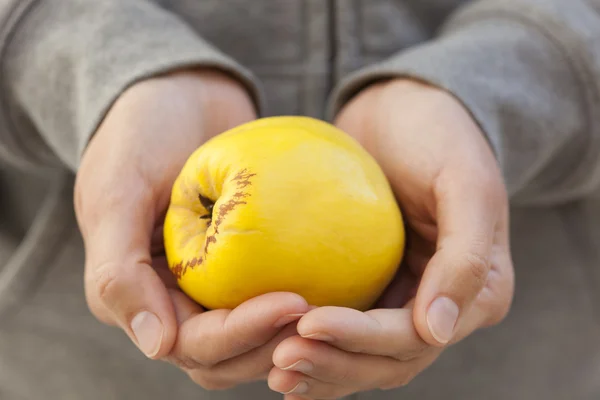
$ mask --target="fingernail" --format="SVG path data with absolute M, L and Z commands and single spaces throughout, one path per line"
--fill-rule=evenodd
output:
M 427 313 L 427 322 L 430 332 L 435 339 L 442 344 L 448 343 L 452 338 L 454 330 L 459 314 L 459 308 L 452 300 L 447 297 L 439 297 L 432 302 Z
M 326 342 L 330 342 L 334 341 L 334 338 L 330 335 L 323 333 L 318 332 L 316 333 L 301 336 L 304 338 Z
M 131 328 L 135 336 L 138 346 L 142 352 L 149 357 L 153 357 L 158 353 L 162 339 L 164 327 L 156 315 L 150 312 L 144 311 L 136 315 L 131 322 Z
M 303 381 L 300 381 L 293 389 L 287 392 L 282 392 L 282 394 L 302 394 L 307 392 L 309 387 L 307 383 Z
M 281 369 L 285 371 L 294 371 L 298 372 L 307 373 L 311 372 L 314 368 L 314 364 L 311 362 L 307 360 L 302 359 L 287 367 Z
M 282 317 L 275 322 L 274 326 L 275 328 L 279 328 L 284 326 L 292 322 L 299 320 L 306 313 L 298 313 L 296 314 L 289 314 Z

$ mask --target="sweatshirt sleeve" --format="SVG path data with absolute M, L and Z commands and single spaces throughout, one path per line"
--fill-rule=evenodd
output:
M 251 73 L 200 37 L 180 19 L 159 6 L 160 1 L 140 0 L 0 0 L 0 158 L 23 165 L 65 165 L 73 170 L 77 169 L 80 157 L 94 131 L 111 105 L 126 88 L 139 80 L 180 68 L 201 66 L 217 68 L 231 74 L 244 84 L 254 99 L 260 113 L 262 95 Z
M 378 64 L 369 66 L 352 74 L 343 80 L 331 96 L 329 112 L 332 116 L 353 96 L 364 87 L 378 80 L 400 77 L 423 81 L 449 91 L 465 106 L 482 129 L 498 158 L 512 202 L 518 204 L 540 205 L 561 203 L 597 194 L 600 186 L 600 102 L 598 89 L 600 82 L 600 0 L 484 0 L 471 2 L 451 16 L 438 35 L 431 41 L 399 53 Z

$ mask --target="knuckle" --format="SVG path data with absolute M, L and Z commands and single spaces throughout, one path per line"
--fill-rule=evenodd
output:
M 489 262 L 486 258 L 479 254 L 474 252 L 466 253 L 462 267 L 469 276 L 476 280 L 476 282 L 482 285 L 485 283 L 489 269 Z
M 186 371 L 191 370 L 193 370 L 199 367 L 197 363 L 190 359 L 186 357 L 169 356 L 166 360 L 170 363 L 181 369 Z
M 103 304 L 110 305 L 118 293 L 122 284 L 119 278 L 114 264 L 111 263 L 105 264 L 98 268 L 94 274 L 93 279 L 93 285 L 95 288 L 98 298 Z
M 114 274 L 105 272 L 99 273 L 97 272 L 93 274 L 86 273 L 85 280 L 85 299 L 89 310 L 94 317 L 101 322 L 110 325 L 115 325 L 114 318 L 112 314 L 105 303 L 106 289 L 112 285 L 114 278 Z
M 94 317 L 101 322 L 107 324 L 109 323 L 109 319 L 106 311 L 104 307 L 99 304 L 95 297 L 92 289 L 90 288 L 89 279 L 86 278 L 84 286 L 85 298 L 86 303 L 89 310 Z

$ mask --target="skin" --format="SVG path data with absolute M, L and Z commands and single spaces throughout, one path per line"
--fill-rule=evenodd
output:
M 464 338 L 475 330 L 499 323 L 509 310 L 513 291 L 513 273 L 508 240 L 508 206 L 502 180 L 493 156 L 478 126 L 454 98 L 439 90 L 415 82 L 392 81 L 370 86 L 362 91 L 340 112 L 336 125 L 354 137 L 376 158 L 391 182 L 407 222 L 408 245 L 404 266 L 375 309 L 363 313 L 350 309 L 330 307 L 314 308 L 294 293 L 272 293 L 249 300 L 233 310 L 205 311 L 179 291 L 166 265 L 162 240 L 162 225 L 173 182 L 190 153 L 210 137 L 257 117 L 251 101 L 241 84 L 223 74 L 208 70 L 181 71 L 137 83 L 123 93 L 112 107 L 86 149 L 78 172 L 75 190 L 75 210 L 86 248 L 85 289 L 89 309 L 101 322 L 121 328 L 150 359 L 168 361 L 183 369 L 196 383 L 207 389 L 227 389 L 242 383 L 266 379 L 273 390 L 287 394 L 286 400 L 332 398 L 374 388 L 393 388 L 407 383 L 436 359 L 446 346 Z M 440 343 L 429 330 L 426 314 L 433 300 L 442 294 L 459 305 L 459 319 L 449 343 Z M 144 335 L 138 334 L 141 326 L 150 327 Z
M 208 389 L 219 389 L 264 378 L 273 366 L 272 354 L 277 344 L 295 333 L 293 322 L 310 309 L 305 300 L 293 293 L 273 293 L 252 299 L 233 310 L 205 311 L 181 292 L 166 265 L 162 240 L 162 225 L 173 182 L 192 151 L 211 137 L 256 117 L 252 102 L 244 88 L 233 79 L 215 71 L 198 70 L 178 72 L 140 82 L 123 93 L 113 106 L 90 142 L 82 159 L 75 186 L 75 210 L 85 246 L 85 293 L 90 310 L 101 322 L 122 328 L 149 358 L 171 362 L 186 371 L 195 382 Z M 135 334 L 136 318 L 141 313 L 151 313 L 156 340 L 145 339 Z
M 374 389 L 390 389 L 405 385 L 432 363 L 446 347 L 463 339 L 477 329 L 498 324 L 508 313 L 513 296 L 514 278 L 509 246 L 507 195 L 494 157 L 481 131 L 459 102 L 446 92 L 417 82 L 394 80 L 371 86 L 353 98 L 337 117 L 337 125 L 358 140 L 379 162 L 390 180 L 407 221 L 408 246 L 404 264 L 376 308 L 364 313 L 342 308 L 326 307 L 313 310 L 301 318 L 297 327 L 300 336 L 288 338 L 276 347 L 273 357 L 275 365 L 267 381 L 272 389 L 286 394 L 285 400 L 337 398 L 354 393 Z M 427 313 L 433 301 L 440 296 L 451 298 L 459 307 L 458 321 L 448 342 L 440 342 L 429 328 Z

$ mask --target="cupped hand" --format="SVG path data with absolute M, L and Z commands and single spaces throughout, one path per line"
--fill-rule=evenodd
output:
M 265 378 L 272 365 L 272 351 L 279 342 L 295 333 L 294 321 L 309 309 L 301 296 L 289 293 L 273 293 L 253 299 L 232 310 L 205 311 L 181 292 L 167 267 L 162 240 L 162 223 L 170 198 L 172 184 L 190 154 L 208 139 L 228 129 L 256 118 L 252 102 L 242 85 L 223 73 L 207 70 L 178 72 L 146 80 L 134 85 L 123 93 L 108 112 L 89 144 L 82 158 L 75 185 L 75 209 L 85 247 L 85 293 L 91 312 L 102 322 L 122 328 L 132 340 L 149 358 L 167 360 L 184 369 L 194 381 L 207 388 L 227 388 L 241 383 Z
M 454 97 L 442 90 L 407 80 L 393 80 L 370 86 L 354 97 L 340 113 L 336 122 L 340 128 L 358 140 L 376 159 L 389 179 L 403 213 L 407 228 L 407 247 L 403 263 L 395 280 L 391 283 L 375 308 L 364 313 L 345 308 L 325 307 L 312 310 L 302 317 L 297 326 L 299 336 L 290 337 L 277 346 L 273 358 L 275 366 L 268 377 L 271 389 L 287 394 L 286 400 L 299 398 L 330 399 L 373 389 L 390 389 L 404 385 L 434 362 L 445 348 L 481 328 L 498 324 L 508 313 L 513 298 L 514 278 L 509 245 L 507 196 L 497 163 L 483 133 L 470 115 Z

